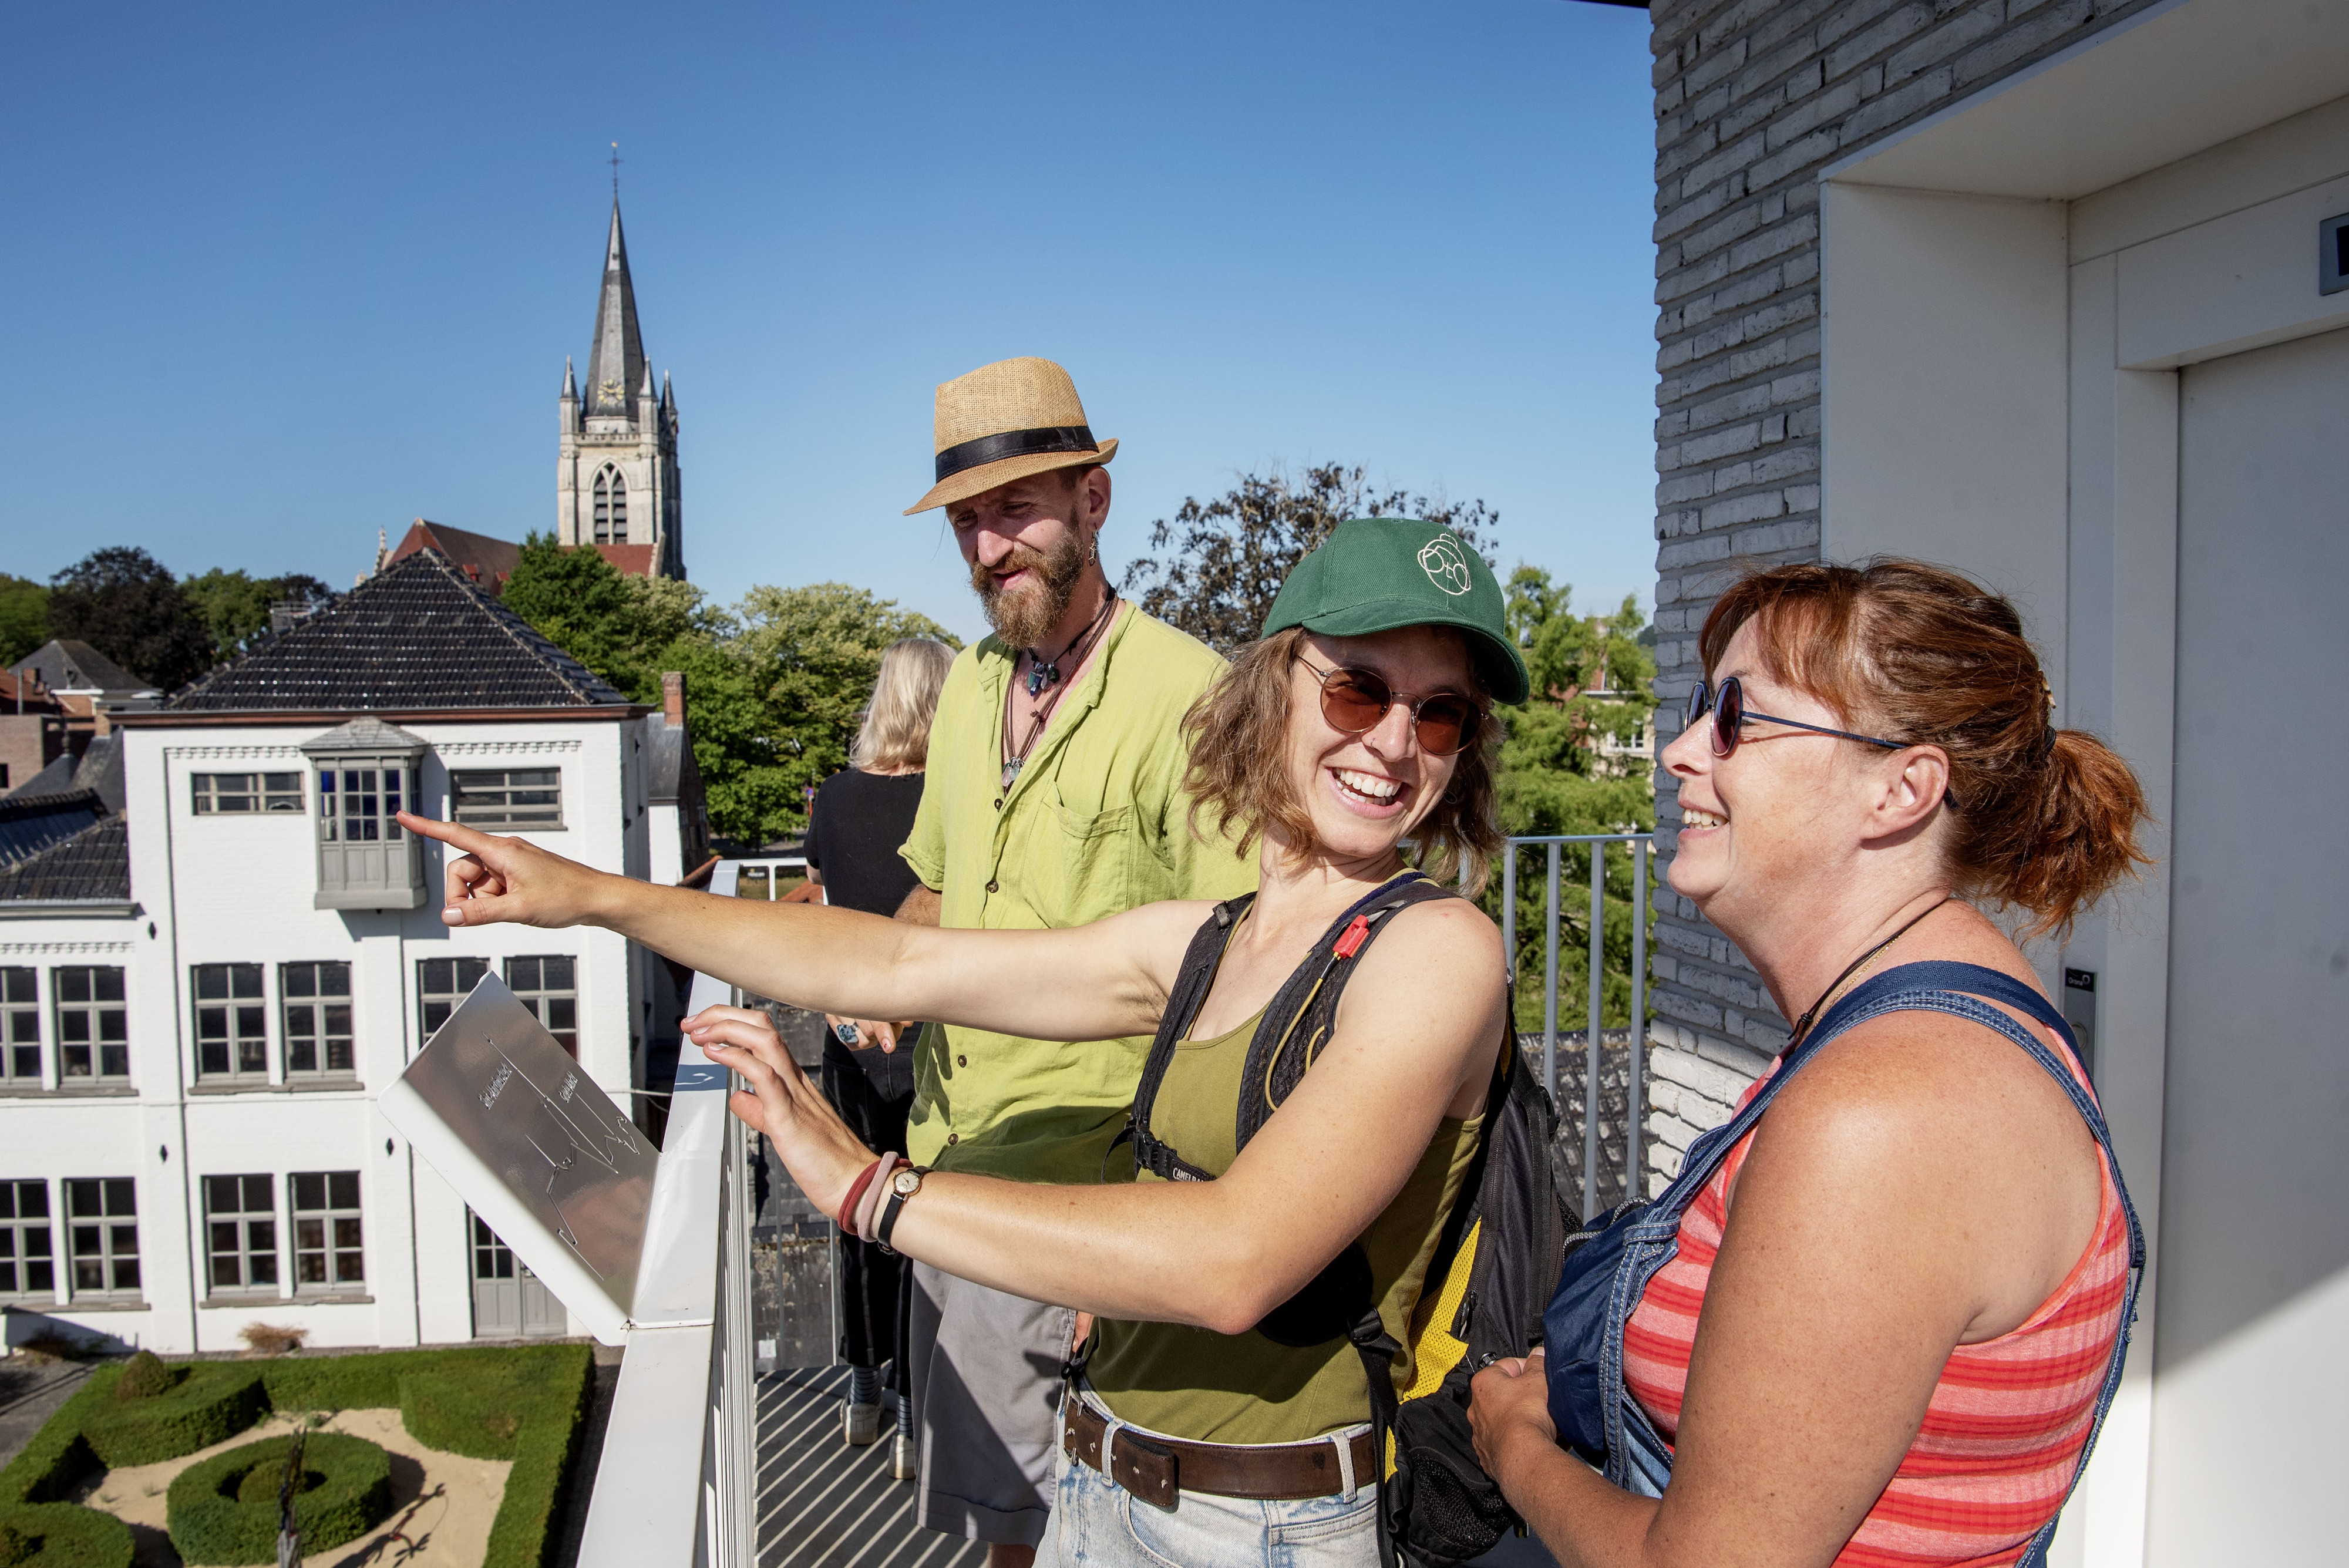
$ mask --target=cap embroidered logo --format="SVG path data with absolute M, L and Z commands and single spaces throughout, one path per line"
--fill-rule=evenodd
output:
M 1417 554 L 1418 562 L 1432 582 L 1445 593 L 1457 597 L 1467 594 L 1474 584 L 1464 555 L 1464 545 L 1454 535 L 1443 533 L 1428 542 Z

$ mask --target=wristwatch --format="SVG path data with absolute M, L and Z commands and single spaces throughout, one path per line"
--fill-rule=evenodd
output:
M 895 1253 L 890 1242 L 894 1228 L 905 1203 L 920 1190 L 930 1168 L 908 1165 L 900 1167 L 888 1179 L 886 1195 L 874 1229 L 875 1242 L 885 1251 Z

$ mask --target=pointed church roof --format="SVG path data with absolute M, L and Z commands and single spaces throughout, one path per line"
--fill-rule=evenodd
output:
M 607 250 L 588 369 L 584 411 L 587 417 L 634 418 L 636 389 L 647 381 L 648 370 L 643 351 L 617 199 L 616 194 L 607 242 Z
M 265 711 L 386 713 L 494 710 L 581 710 L 627 705 L 626 698 L 498 603 L 437 549 L 427 547 L 391 563 L 349 592 L 177 694 L 150 722 L 168 723 L 172 713 Z

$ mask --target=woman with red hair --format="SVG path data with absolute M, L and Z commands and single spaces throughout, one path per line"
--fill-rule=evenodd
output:
M 1793 566 L 1751 574 L 1722 597 L 1701 633 L 1704 674 L 1661 761 L 1677 781 L 1681 824 L 1669 883 L 1734 941 L 1794 1030 L 1784 1053 L 1726 1126 L 1697 1141 L 1665 1194 L 1613 1221 L 1568 1256 L 1542 1352 L 1479 1375 L 1471 1410 L 1481 1460 L 1566 1568 L 1630 1565 L 1981 1565 L 2039 1562 L 2117 1381 L 2142 1246 L 2085 1072 L 2015 938 L 1984 907 L 2020 909 L 2024 938 L 2061 929 L 2134 867 L 2144 797 L 2126 763 L 2092 736 L 2054 727 L 2049 687 L 2012 605 L 1955 573 L 1910 561 Z

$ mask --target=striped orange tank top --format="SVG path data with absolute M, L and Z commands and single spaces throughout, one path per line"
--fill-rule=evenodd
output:
M 1838 1568 L 1987 1568 L 2013 1563 L 2064 1501 L 2090 1431 L 2120 1322 L 2129 1268 L 2128 1226 L 2109 1164 L 2099 1149 L 2102 1187 L 2098 1219 L 2084 1253 L 2061 1285 L 2025 1322 L 1995 1340 L 1956 1347 L 1940 1375 L 1920 1430 L 1890 1481 L 1835 1561 Z M 1750 1149 L 1751 1131 L 1733 1149 L 1681 1219 L 1676 1256 L 1651 1278 L 1624 1332 L 1624 1384 L 1666 1440 L 1676 1439 L 1695 1330 L 1728 1215 L 1728 1192 Z

